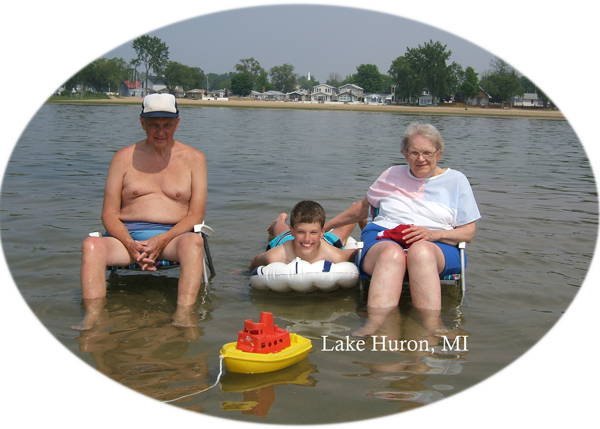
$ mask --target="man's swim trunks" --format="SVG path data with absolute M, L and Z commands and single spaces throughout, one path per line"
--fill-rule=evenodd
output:
M 294 238 L 289 230 L 284 232 L 270 241 L 266 249 L 267 251 L 282 244 L 287 241 L 295 239 Z M 329 244 L 340 249 L 344 249 L 341 240 L 334 234 L 330 232 L 325 232 L 323 239 Z
M 144 241 L 150 239 L 150 238 L 165 232 L 173 228 L 174 224 L 167 224 L 155 223 L 136 221 L 124 221 L 123 223 L 127 228 L 132 238 L 136 241 Z M 110 236 L 107 231 L 103 236 Z

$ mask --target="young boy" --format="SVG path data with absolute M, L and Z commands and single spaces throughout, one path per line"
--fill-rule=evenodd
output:
M 250 271 L 259 266 L 277 262 L 289 263 L 297 257 L 310 263 L 321 260 L 327 260 L 334 263 L 353 261 L 357 249 L 344 249 L 343 246 L 355 225 L 348 225 L 326 233 L 324 227 L 326 216 L 323 207 L 314 201 L 301 201 L 293 207 L 290 217 L 290 227 L 286 225 L 287 213 L 281 213 L 268 228 L 269 235 L 275 237 L 269 244 L 266 251 L 256 256 L 251 263 Z

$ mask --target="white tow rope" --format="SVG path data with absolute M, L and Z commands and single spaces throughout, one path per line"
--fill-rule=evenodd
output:
M 215 382 L 213 385 L 201 391 L 186 395 L 174 399 L 163 401 L 161 402 L 166 403 L 167 403 L 176 401 L 185 398 L 199 394 L 204 392 L 216 386 L 219 382 L 221 376 L 223 372 L 223 361 L 224 357 L 225 356 L 221 355 L 219 356 L 220 362 L 219 369 L 219 373 Z

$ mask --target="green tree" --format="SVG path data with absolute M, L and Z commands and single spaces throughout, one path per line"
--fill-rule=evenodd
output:
M 231 88 L 231 81 L 232 77 L 237 73 L 233 72 L 229 72 L 227 73 L 218 74 L 214 73 L 208 73 L 207 77 L 209 82 L 209 88 L 206 89 L 214 90 L 227 88 Z
M 453 52 L 447 49 L 447 45 L 443 45 L 438 41 L 434 42 L 431 40 L 423 45 L 418 45 L 418 48 L 408 48 L 405 56 L 408 66 L 423 88 L 428 88 L 434 99 L 439 98 L 443 98 L 454 93 L 458 86 L 458 77 L 462 67 L 457 63 L 446 64 Z
M 164 70 L 163 79 L 167 87 L 171 90 L 175 89 L 177 86 L 181 86 L 184 91 L 186 91 L 194 88 L 194 78 L 192 70 L 189 66 L 173 61 L 169 61 Z
M 525 76 L 521 76 L 520 78 L 521 84 L 523 88 L 525 93 L 537 93 L 537 89 L 534 83 L 529 79 Z
M 535 92 L 540 98 L 544 104 L 544 108 L 550 107 L 549 105 L 553 100 L 555 104 L 559 104 L 558 103 L 557 97 L 559 93 L 554 87 L 548 86 L 544 86 L 544 79 L 540 77 L 531 78 L 535 83 Z
M 136 51 L 137 57 L 131 60 L 131 64 L 137 67 L 143 65 L 146 73 L 145 84 L 145 88 L 148 89 L 148 79 L 149 71 L 152 70 L 157 77 L 162 77 L 162 73 L 168 61 L 169 54 L 167 45 L 157 37 L 151 37 L 146 34 L 135 39 L 132 44 L 133 49 Z
M 90 88 L 97 92 L 117 91 L 121 82 L 127 78 L 128 71 L 126 62 L 121 58 L 115 58 L 109 59 L 103 58 L 99 58 L 88 65 L 76 75 L 80 83 Z
M 473 68 L 469 66 L 466 70 L 464 79 L 459 89 L 461 95 L 464 99 L 465 103 L 469 97 L 474 97 L 479 94 L 479 82 L 478 75 Z
M 348 75 L 342 80 L 340 87 L 346 84 L 356 84 L 356 73 Z
M 240 59 L 239 62 L 235 66 L 235 70 L 239 73 L 244 73 L 250 76 L 253 85 L 252 89 L 256 89 L 256 83 L 257 79 L 260 73 L 265 70 L 261 67 L 259 62 L 252 57 L 245 59 Z
M 493 69 L 484 72 L 479 85 L 494 99 L 500 101 L 504 104 L 510 100 L 515 96 L 524 94 L 524 90 L 521 84 L 521 80 L 514 68 L 500 58 L 497 57 L 489 62 Z
M 297 79 L 297 84 L 301 89 L 308 90 L 312 92 L 314 87 L 315 86 L 320 84 L 320 82 L 314 79 L 314 76 L 311 76 L 311 78 L 309 81 L 307 76 L 302 76 Z
M 381 92 L 386 93 L 387 93 L 391 92 L 391 88 L 394 83 L 394 82 L 393 78 L 389 75 L 385 74 L 381 73 L 383 74 L 380 74 L 381 78 Z
M 501 101 L 503 104 L 507 102 L 516 95 L 523 95 L 524 91 L 521 85 L 520 80 L 515 71 L 514 70 L 506 74 L 494 73 L 484 74 L 481 81 L 481 86 L 493 99 Z
M 509 50 L 502 48 L 498 52 L 490 61 L 490 66 L 495 73 L 502 74 L 510 74 L 514 73 L 518 75 L 521 74 L 520 68 L 516 64 Z
M 65 85 L 69 90 L 78 84 L 84 86 L 89 84 L 94 72 L 94 61 L 99 53 L 94 50 L 94 46 L 87 37 L 80 37 L 77 41 L 77 68 L 67 68 L 65 71 Z
M 376 64 L 362 64 L 357 67 L 357 72 L 353 75 L 354 80 L 354 84 L 362 87 L 365 93 L 377 93 L 382 92 L 382 83 L 381 74 Z
M 253 86 L 252 78 L 249 74 L 245 73 L 238 73 L 231 78 L 231 90 L 233 94 L 243 96 L 247 96 L 251 93 Z
M 198 67 L 191 67 L 191 70 L 193 82 L 192 87 L 194 88 L 201 89 L 199 88 L 207 89 L 206 86 L 206 76 L 202 69 Z
M 343 78 L 339 73 L 335 72 L 330 72 L 329 74 L 329 78 L 327 79 L 326 84 L 333 86 L 333 87 L 338 88 L 344 84 L 343 82 Z
M 269 71 L 269 75 L 271 79 L 271 82 L 275 90 L 280 91 L 286 93 L 294 91 L 296 87 L 297 81 L 297 76 L 294 72 L 294 66 L 287 63 L 285 63 L 281 66 L 276 66 L 272 67 Z
M 268 73 L 264 70 L 262 70 L 259 74 L 256 81 L 256 89 L 258 92 L 269 91 L 273 89 L 273 87 L 269 81 L 268 78 Z
M 424 86 L 422 81 L 413 69 L 412 69 L 408 60 L 405 56 L 400 56 L 393 61 L 388 73 L 392 78 L 393 81 L 396 85 L 396 91 L 395 96 L 399 98 L 406 98 L 410 100 L 418 98 L 419 95 Z

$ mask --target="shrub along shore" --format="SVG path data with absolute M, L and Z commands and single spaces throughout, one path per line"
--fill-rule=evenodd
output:
M 231 98 L 227 100 L 205 100 L 181 98 L 176 100 L 180 108 L 195 107 L 258 108 L 285 109 L 326 110 L 337 110 L 371 112 L 384 112 L 411 115 L 476 116 L 518 118 L 529 118 L 559 120 L 565 120 L 564 114 L 557 110 L 547 110 L 534 108 L 467 107 L 463 105 L 457 106 L 427 106 L 381 105 L 324 103 L 285 102 L 253 100 Z M 104 105 L 110 104 L 141 105 L 143 99 L 139 97 L 111 97 L 107 99 L 71 99 L 63 97 L 53 96 L 48 99 L 46 103 L 59 104 L 81 104 Z

